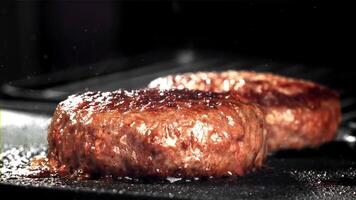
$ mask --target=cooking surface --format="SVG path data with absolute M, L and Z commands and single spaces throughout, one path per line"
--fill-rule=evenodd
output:
M 73 198 L 96 198 L 100 199 L 105 197 L 140 198 L 210 199 L 234 199 L 241 198 L 258 199 L 262 198 L 273 199 L 322 199 L 326 198 L 349 199 L 356 197 L 356 162 L 355 156 L 356 103 L 354 91 L 349 83 L 353 82 L 352 76 L 343 71 L 332 69 L 307 67 L 303 65 L 288 65 L 266 61 L 250 61 L 227 59 L 217 56 L 213 59 L 202 58 L 188 53 L 179 56 L 184 62 L 177 63 L 177 59 L 151 64 L 146 67 L 124 72 L 119 72 L 93 77 L 78 81 L 68 81 L 64 84 L 41 85 L 41 87 L 34 92 L 41 95 L 33 97 L 24 95 L 21 100 L 12 105 L 11 100 L 0 102 L 10 110 L 2 110 L 2 140 L 4 144 L 4 150 L 1 156 L 1 172 L 0 189 L 14 194 L 35 194 L 39 191 L 43 194 L 55 194 Z M 95 90 L 111 90 L 117 88 L 137 88 L 142 87 L 155 77 L 172 73 L 202 70 L 224 70 L 227 69 L 246 69 L 260 71 L 268 71 L 284 75 L 313 80 L 331 87 L 341 92 L 343 119 L 336 141 L 325 145 L 318 149 L 307 149 L 300 151 L 285 151 L 269 157 L 264 168 L 243 177 L 200 180 L 154 180 L 147 178 L 143 180 L 132 180 L 125 178 L 118 180 L 94 180 L 82 181 L 66 180 L 58 178 L 27 178 L 20 175 L 31 157 L 38 154 L 45 154 L 46 146 L 42 145 L 46 142 L 46 126 L 51 113 L 57 102 L 65 96 L 76 91 Z M 27 83 L 10 86 L 6 85 L 2 87 L 4 93 L 11 97 L 15 97 L 33 90 L 38 83 L 42 83 L 41 78 L 26 87 L 21 87 Z M 17 109 L 30 105 L 36 110 L 46 110 L 45 114 L 36 114 L 32 112 L 15 112 L 9 109 L 15 104 Z M 175 66 L 164 72 L 162 66 L 168 64 Z
M 227 178 L 196 180 L 192 179 L 186 180 L 173 179 L 167 180 L 156 180 L 147 178 L 143 180 L 133 180 L 129 178 L 124 178 L 120 180 L 95 180 L 79 181 L 56 178 L 31 178 L 19 177 L 11 171 L 3 173 L 1 179 L 1 187 L 3 188 L 9 185 L 16 185 L 10 189 L 17 190 L 21 187 L 29 189 L 34 187 L 38 190 L 58 192 L 65 190 L 73 195 L 79 194 L 86 194 L 81 197 L 103 197 L 118 196 L 128 198 L 148 197 L 153 198 L 157 197 L 183 199 L 189 198 L 198 199 L 228 199 L 247 198 L 252 199 L 269 198 L 274 199 L 278 198 L 309 199 L 335 198 L 339 199 L 348 199 L 356 196 L 356 164 L 352 157 L 356 152 L 353 148 L 348 147 L 346 143 L 335 142 L 324 146 L 317 150 L 289 151 L 282 152 L 269 158 L 264 168 L 255 172 L 239 178 Z M 32 148 L 30 152 L 25 148 L 15 148 L 3 153 L 3 167 L 7 168 L 25 166 L 28 159 L 31 155 L 43 152 L 44 148 Z M 22 158 L 22 162 L 18 161 Z

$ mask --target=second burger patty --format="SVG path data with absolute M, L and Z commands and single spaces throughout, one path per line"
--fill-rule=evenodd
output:
M 297 149 L 305 147 L 315 147 L 333 139 L 341 118 L 340 103 L 338 94 L 334 91 L 318 84 L 312 82 L 284 77 L 268 73 L 260 73 L 244 71 L 227 71 L 223 72 L 202 72 L 181 74 L 158 78 L 149 84 L 150 88 L 169 89 L 173 89 L 171 88 L 220 92 L 229 92 L 240 100 L 259 104 L 264 110 L 266 114 L 265 118 L 269 134 L 268 137 L 268 148 L 271 152 L 282 149 Z

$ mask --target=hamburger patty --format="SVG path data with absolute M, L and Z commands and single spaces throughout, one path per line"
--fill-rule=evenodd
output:
M 173 75 L 156 79 L 149 84 L 149 88 L 169 89 L 173 88 L 195 90 L 219 92 L 229 92 L 240 100 L 259 104 L 264 110 L 266 114 L 265 118 L 268 131 L 268 148 L 271 152 L 282 149 L 297 149 L 305 147 L 315 147 L 333 139 L 341 118 L 340 103 L 338 95 L 336 92 L 318 84 L 312 82 L 284 77 L 267 73 L 260 73 L 244 71 L 227 71 L 223 72 L 202 72 Z
M 58 105 L 51 122 L 48 132 L 49 153 L 48 158 L 51 164 L 55 163 L 54 169 L 59 169 L 60 173 L 69 175 L 75 173 L 138 177 L 142 176 L 175 177 L 240 175 L 261 166 L 266 154 L 266 131 L 264 121 L 264 114 L 260 107 L 253 104 L 240 102 L 228 94 L 197 91 L 181 90 L 161 91 L 152 89 L 132 91 L 119 90 L 112 92 L 90 92 L 70 96 Z

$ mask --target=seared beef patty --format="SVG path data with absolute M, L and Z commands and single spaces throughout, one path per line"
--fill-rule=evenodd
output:
M 77 173 L 122 176 L 155 176 L 164 177 L 168 176 L 183 177 L 206 176 L 241 175 L 261 166 L 266 154 L 264 112 L 254 104 L 241 102 L 227 94 L 197 91 L 179 90 L 161 91 L 152 89 L 132 91 L 119 90 L 112 92 L 90 92 L 70 96 L 58 105 L 51 122 L 48 133 L 49 153 L 48 158 L 52 164 L 53 169 L 57 169 L 62 174 L 70 174 Z
M 226 71 L 224 72 L 202 72 L 173 75 L 156 79 L 150 83 L 149 88 L 169 89 L 173 88 L 219 92 L 229 92 L 240 100 L 259 104 L 264 110 L 266 114 L 265 118 L 269 134 L 268 137 L 268 147 L 269 151 L 274 151 L 282 149 L 297 149 L 305 147 L 315 147 L 333 139 L 341 118 L 339 95 L 334 91 L 315 83 L 307 81 L 294 79 L 267 73 L 260 73 L 244 71 Z

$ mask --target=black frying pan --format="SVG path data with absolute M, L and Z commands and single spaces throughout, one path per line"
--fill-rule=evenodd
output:
M 57 178 L 29 178 L 19 175 L 32 156 L 45 152 L 45 128 L 35 123 L 46 121 L 50 115 L 42 116 L 30 113 L 26 114 L 32 119 L 39 118 L 25 127 L 3 127 L 4 150 L 2 154 L 1 164 L 2 172 L 0 180 L 0 190 L 2 194 L 23 195 L 38 197 L 85 199 L 117 199 L 154 199 L 158 198 L 167 199 L 323 199 L 327 198 L 344 199 L 356 199 L 356 154 L 354 130 L 356 129 L 355 106 L 356 99 L 353 91 L 348 88 L 351 76 L 341 74 L 330 69 L 316 68 L 309 68 L 299 65 L 287 65 L 251 62 L 225 58 L 222 62 L 205 62 L 203 68 L 201 59 L 198 63 L 190 63 L 188 67 L 173 68 L 167 71 L 160 71 L 160 64 L 175 63 L 175 59 L 154 64 L 140 70 L 140 74 L 134 77 L 135 71 L 119 73 L 91 78 L 85 80 L 48 87 L 37 92 L 48 90 L 61 92 L 58 97 L 51 96 L 50 101 L 61 99 L 63 94 L 67 95 L 74 91 L 79 91 L 85 87 L 100 89 L 97 83 L 101 83 L 102 88 L 109 90 L 115 87 L 141 87 L 156 76 L 174 72 L 205 70 L 234 68 L 273 72 L 286 75 L 314 80 L 338 89 L 341 93 L 344 117 L 337 140 L 316 149 L 306 149 L 298 151 L 285 151 L 269 156 L 264 168 L 242 177 L 233 178 L 191 179 L 131 179 L 127 177 L 116 180 L 92 180 L 80 181 Z M 20 94 L 13 91 L 6 91 L 7 95 Z M 122 77 L 118 82 L 112 82 L 116 77 Z M 28 89 L 17 86 L 12 89 Z M 35 134 L 32 130 L 38 130 Z M 217 68 L 213 66 L 222 66 Z M 21 138 L 27 138 L 22 141 Z

